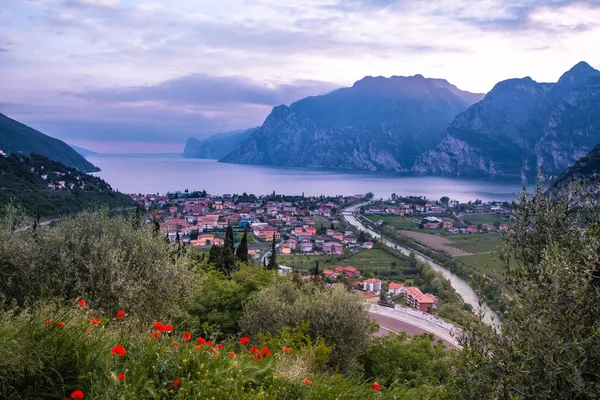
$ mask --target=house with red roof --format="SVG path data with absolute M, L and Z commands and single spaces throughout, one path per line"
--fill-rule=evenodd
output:
M 365 291 L 379 294 L 381 290 L 381 282 L 380 280 L 375 278 L 370 278 L 372 279 L 365 280 L 363 283 L 363 290 Z
M 337 279 L 338 275 L 338 273 L 334 271 L 328 269 L 324 269 L 326 270 L 323 270 L 323 275 L 327 278 L 333 279 Z
M 406 287 L 404 296 L 407 303 L 413 307 L 420 311 L 425 312 L 431 313 L 437 306 L 437 298 L 430 294 L 423 294 L 418 287 Z
M 347 266 L 343 268 L 343 270 L 344 274 L 349 278 L 360 277 L 360 270 L 359 270 L 356 268 L 349 266 Z
M 395 296 L 399 295 L 404 294 L 405 290 L 405 288 L 403 284 L 394 282 L 390 282 L 388 285 L 388 294 L 391 296 Z

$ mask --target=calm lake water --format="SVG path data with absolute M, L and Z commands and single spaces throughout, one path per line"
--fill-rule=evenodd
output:
M 242 165 L 220 163 L 214 160 L 192 159 L 183 158 L 177 155 L 99 155 L 89 156 L 88 160 L 103 170 L 95 174 L 108 182 L 114 188 L 125 193 L 161 193 L 188 190 L 204 190 L 213 195 L 240 193 L 268 194 L 274 192 L 284 194 L 327 195 L 352 195 L 373 192 L 376 198 L 388 198 L 392 192 L 402 196 L 412 195 L 436 199 L 445 196 L 461 201 L 480 199 L 484 201 L 513 201 L 521 190 L 522 182 L 515 180 L 478 179 L 427 177 L 409 177 L 391 173 L 352 172 Z

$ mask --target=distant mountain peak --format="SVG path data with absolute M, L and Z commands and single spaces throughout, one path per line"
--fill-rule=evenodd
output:
M 585 61 L 581 61 L 574 66 L 569 70 L 563 74 L 560 78 L 557 83 L 558 86 L 562 86 L 566 85 L 577 86 L 584 84 L 592 77 L 600 77 L 600 71 L 595 69 L 586 62 Z

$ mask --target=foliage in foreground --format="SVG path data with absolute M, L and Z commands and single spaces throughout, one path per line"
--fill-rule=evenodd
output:
M 539 186 L 531 198 L 523 195 L 514 228 L 507 234 L 503 255 L 508 271 L 506 275 L 507 282 L 515 287 L 515 303 L 503 320 L 499 333 L 484 325 L 472 325 L 464 339 L 466 347 L 462 355 L 460 380 L 461 397 L 472 399 L 596 399 L 600 390 L 600 206 L 575 186 L 566 195 L 552 191 L 544 194 Z
M 189 336 L 180 329 L 157 325 L 158 329 L 129 315 L 118 318 L 85 308 L 59 308 L 45 305 L 16 316 L 5 312 L 0 317 L 0 399 L 66 399 L 74 390 L 81 390 L 87 398 L 120 399 L 140 398 L 155 399 L 201 398 L 224 399 L 360 399 L 372 397 L 383 399 L 414 398 L 415 390 L 398 384 L 380 388 L 372 382 L 349 378 L 342 375 L 318 372 L 317 368 L 330 353 L 321 341 L 313 342 L 303 328 L 285 331 L 280 335 L 266 337 L 263 343 L 247 343 L 242 340 L 214 343 L 208 338 Z

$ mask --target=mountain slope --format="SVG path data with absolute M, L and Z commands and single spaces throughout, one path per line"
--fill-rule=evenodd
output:
M 559 176 L 554 183 L 555 186 L 562 186 L 574 180 L 581 180 L 585 182 L 598 182 L 598 178 L 597 174 L 600 174 L 600 144 L 598 144 L 585 156 L 578 160 L 575 164 L 568 168 L 561 174 Z
M 98 153 L 81 147 L 69 144 L 69 146 L 82 156 L 85 157 L 92 155 L 97 155 Z
M 9 153 L 39 154 L 84 172 L 100 171 L 93 165 L 69 146 L 60 140 L 50 137 L 38 131 L 8 117 L 0 113 L 0 150 Z
M 83 173 L 78 170 L 36 154 L 29 156 L 19 156 L 13 154 L 6 156 L 0 155 L 0 215 L 5 205 L 11 203 L 21 205 L 29 215 L 34 216 L 38 213 L 43 217 L 56 217 L 68 212 L 75 212 L 98 206 L 113 207 L 132 207 L 136 204 L 126 195 L 113 191 L 109 184 L 97 177 Z
M 530 78 L 512 79 L 498 83 L 484 99 L 456 117 L 447 130 L 446 135 L 439 145 L 419 156 L 411 170 L 417 173 L 440 175 L 462 175 L 466 176 L 489 175 L 523 177 L 535 177 L 540 169 L 546 174 L 558 174 L 585 154 L 600 141 L 600 72 L 582 61 L 564 74 L 557 83 L 537 83 Z
M 259 127 L 245 130 L 239 130 L 231 132 L 218 134 L 212 136 L 204 140 L 199 140 L 192 137 L 187 140 L 182 156 L 189 158 L 216 159 L 220 159 L 233 151 L 237 145 L 250 137 L 258 128 Z
M 435 146 L 441 139 L 447 126 L 458 113 L 465 110 L 474 101 L 482 96 L 461 91 L 444 80 L 427 79 L 420 75 L 409 77 L 365 77 L 349 88 L 340 89 L 325 95 L 305 98 L 290 105 L 275 107 L 260 128 L 248 139 L 241 143 L 229 154 L 220 160 L 224 162 L 338 169 L 408 171 L 417 155 Z

